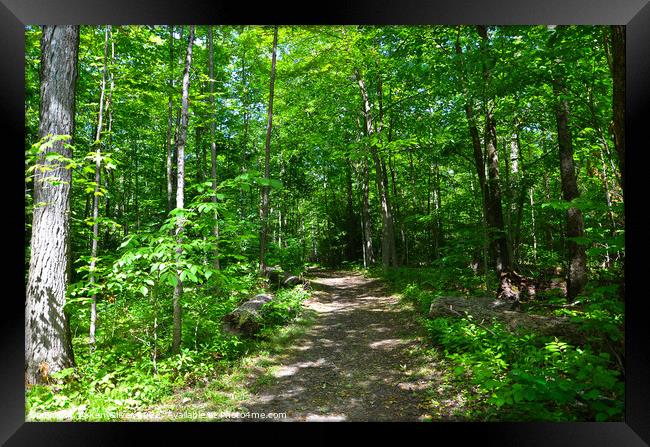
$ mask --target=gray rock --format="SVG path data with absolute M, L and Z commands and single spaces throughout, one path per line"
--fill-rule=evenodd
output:
M 249 336 L 253 335 L 261 329 L 263 322 L 263 311 L 262 307 L 273 299 L 270 295 L 264 294 L 258 294 L 253 299 L 246 301 L 241 304 L 234 310 L 230 313 L 224 316 L 222 322 L 222 328 L 225 332 L 233 334 Z
M 302 283 L 303 282 L 299 277 L 295 276 L 290 276 L 286 278 L 283 283 L 284 286 L 294 286 Z

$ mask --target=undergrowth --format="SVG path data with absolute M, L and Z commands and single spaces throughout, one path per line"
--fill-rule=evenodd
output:
M 476 321 L 470 316 L 459 318 L 446 317 L 431 319 L 427 317 L 432 301 L 442 296 L 459 295 L 468 296 L 485 294 L 476 278 L 460 289 L 455 287 L 458 272 L 427 268 L 399 268 L 383 273 L 373 272 L 369 274 L 383 276 L 404 300 L 411 302 L 419 311 L 430 342 L 451 364 L 451 371 L 458 382 L 475 391 L 470 397 L 463 418 L 470 420 L 501 421 L 622 421 L 624 413 L 624 372 L 618 347 L 622 345 L 623 306 L 618 297 L 617 287 L 610 284 L 600 285 L 596 282 L 590 285 L 579 299 L 581 305 L 566 308 L 558 307 L 544 308 L 545 301 L 529 304 L 529 310 L 569 316 L 588 336 L 589 342 L 583 346 L 576 346 L 560 338 L 544 336 L 526 331 L 513 332 L 497 321 Z M 548 301 L 554 304 L 558 298 L 549 294 Z M 467 279 L 472 272 L 463 272 L 461 278 Z
M 187 311 L 183 329 L 184 347 L 179 354 L 169 354 L 170 338 L 166 320 L 158 321 L 158 340 L 152 344 L 152 328 L 141 327 L 139 318 L 146 318 L 150 309 L 146 309 L 142 301 L 133 300 L 126 305 L 131 307 L 127 313 L 115 312 L 115 331 L 109 330 L 99 334 L 97 346 L 91 353 L 87 335 L 73 337 L 76 366 L 51 375 L 47 384 L 30 387 L 26 392 L 26 420 L 79 420 L 102 421 L 120 420 L 121 414 L 134 413 L 171 395 L 177 390 L 189 387 L 204 387 L 227 376 L 233 367 L 248 356 L 257 353 L 267 340 L 285 332 L 283 326 L 301 317 L 301 302 L 308 297 L 308 293 L 298 286 L 292 289 L 279 290 L 273 301 L 266 305 L 264 326 L 259 334 L 251 339 L 223 333 L 219 324 L 221 317 L 234 309 L 245 295 L 222 290 L 222 297 L 201 296 L 194 303 L 202 313 L 193 314 L 191 308 Z M 240 282 L 230 286 L 242 291 L 256 291 L 253 277 L 242 276 Z

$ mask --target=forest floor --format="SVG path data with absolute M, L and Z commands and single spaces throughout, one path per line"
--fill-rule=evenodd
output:
M 415 311 L 411 305 L 390 294 L 383 282 L 352 272 L 318 271 L 310 279 L 314 292 L 305 303 L 305 316 L 268 344 L 268 349 L 250 355 L 227 374 L 201 388 L 182 389 L 165 402 L 146 412 L 140 417 L 130 417 L 125 420 L 143 420 L 302 421 L 413 421 L 461 419 L 469 390 L 457 388 L 445 363 L 426 342 Z

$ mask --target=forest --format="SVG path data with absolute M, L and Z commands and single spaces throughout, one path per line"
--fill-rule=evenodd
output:
M 242 421 L 264 418 L 303 421 L 622 421 L 624 416 L 625 124 L 625 28 L 621 26 L 292 26 L 154 25 L 48 26 L 25 27 L 25 396 L 27 420 L 79 421 L 178 420 Z

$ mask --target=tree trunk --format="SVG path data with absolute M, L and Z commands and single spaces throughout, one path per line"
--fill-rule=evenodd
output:
M 217 186 L 216 147 L 215 137 L 216 115 L 214 92 L 214 62 L 213 39 L 213 27 L 211 24 L 208 28 L 209 61 L 210 95 L 211 116 L 210 125 L 210 136 L 211 158 L 212 200 L 215 207 L 214 216 L 214 221 L 213 234 L 215 239 L 214 260 L 214 267 L 220 270 L 219 249 L 218 243 L 219 239 L 219 234 L 218 213 L 216 209 L 217 198 L 216 197 Z
M 270 87 L 267 124 L 265 147 L 265 179 L 268 181 L 270 177 L 270 147 L 272 127 L 274 89 L 275 76 L 276 60 L 278 33 L 278 26 L 274 26 L 274 34 L 272 55 L 270 81 Z M 260 241 L 260 272 L 264 272 L 266 267 L 265 258 L 267 231 L 267 221 L 269 205 L 269 185 L 263 185 L 262 190 L 262 197 L 260 211 L 261 222 Z
M 566 91 L 560 79 L 555 79 L 553 85 L 554 93 L 557 99 L 556 108 L 556 115 L 558 134 L 558 141 L 560 160 L 560 169 L 563 199 L 568 202 L 580 196 L 574 166 L 572 139 L 568 124 L 569 111 L 566 96 Z M 571 303 L 583 289 L 587 281 L 586 260 L 586 254 L 584 245 L 578 243 L 574 238 L 584 237 L 584 225 L 582 213 L 578 208 L 572 207 L 567 210 L 567 228 L 566 232 L 569 255 L 569 269 L 567 281 L 567 299 Z
M 393 208 L 391 203 L 389 191 L 390 189 L 385 161 L 384 157 L 380 157 L 382 172 L 382 176 L 383 188 L 389 222 L 387 234 L 390 254 L 390 265 L 396 267 L 398 266 L 396 246 L 395 225 L 395 216 L 393 213 Z M 379 116 L 378 139 L 380 143 L 383 143 L 384 116 L 383 101 L 383 91 L 381 71 L 378 66 L 379 74 L 377 81 L 377 94 L 379 110 Z M 390 142 L 391 133 L 389 129 L 387 141 Z M 393 197 L 397 200 L 396 191 Z
M 91 247 L 91 257 L 89 269 L 89 284 L 92 289 L 95 282 L 95 274 L 96 262 L 98 251 L 99 227 L 98 223 L 99 211 L 99 199 L 101 183 L 101 137 L 103 126 L 104 104 L 104 100 L 106 88 L 106 83 L 108 48 L 110 25 L 107 25 L 105 30 L 104 61 L 100 90 L 100 94 L 97 129 L 94 143 L 96 147 L 95 162 L 95 187 L 93 197 L 93 221 Z M 97 313 L 96 305 L 97 301 L 97 294 L 93 293 L 91 299 L 91 306 L 89 336 L 90 349 L 94 350 Z
M 375 263 L 375 258 L 372 241 L 372 228 L 370 219 L 369 204 L 369 172 L 367 159 L 364 155 L 362 164 L 363 174 L 362 197 L 362 231 L 363 245 L 364 267 L 367 268 Z
M 394 165 L 389 157 L 388 169 L 389 168 L 391 176 L 391 182 L 393 197 L 396 203 L 395 211 L 396 219 L 399 223 L 401 247 L 401 255 L 399 264 L 404 265 L 408 263 L 408 242 L 407 242 L 404 224 L 404 220 L 402 216 L 403 210 L 401 210 L 399 204 L 401 200 L 398 195 L 396 181 L 396 177 Z M 394 254 L 396 254 L 396 250 L 394 250 Z M 398 265 L 396 261 L 394 265 Z
M 496 123 L 492 112 L 493 106 L 493 99 L 487 97 L 485 115 L 485 143 L 487 160 L 488 176 L 487 184 L 489 199 L 488 211 L 491 216 L 489 220 L 492 224 L 490 229 L 493 237 L 493 250 L 497 275 L 501 276 L 511 271 L 512 267 L 508 242 L 504 228 L 499 171 L 496 130 Z M 478 25 L 477 29 L 482 41 L 482 50 L 484 54 L 483 71 L 484 80 L 487 86 L 490 81 L 490 66 L 487 61 L 488 57 L 488 42 L 487 27 Z
M 375 145 L 371 143 L 369 146 L 371 155 L 375 165 L 377 189 L 381 207 L 380 212 L 382 220 L 382 236 L 381 240 L 382 252 L 382 266 L 385 270 L 391 265 L 396 266 L 396 259 L 394 251 L 395 244 L 394 240 L 393 219 L 387 189 L 388 185 L 384 184 L 384 171 Z M 367 92 L 364 81 L 358 69 L 355 69 L 355 75 L 360 91 L 363 103 L 363 112 L 366 134 L 370 138 L 373 134 L 372 120 Z
M 73 157 L 70 149 L 61 141 L 57 141 L 39 157 L 38 163 L 50 167 L 51 171 L 45 173 L 36 171 L 34 181 L 34 204 L 43 204 L 33 209 L 30 264 L 26 292 L 25 321 L 25 383 L 32 384 L 47 382 L 51 374 L 74 365 L 74 358 L 71 344 L 69 322 L 64 310 L 69 271 L 69 225 L 71 172 L 63 163 L 46 158 L 44 153 L 55 152 L 69 158 Z M 77 76 L 77 61 L 79 41 L 79 26 L 43 26 L 41 45 L 39 137 L 66 135 L 72 137 L 74 130 L 75 98 L 75 84 Z M 43 177 L 55 178 L 59 183 L 54 185 Z
M 184 205 L 185 143 L 186 143 L 188 123 L 188 104 L 190 77 L 190 72 L 194 34 L 194 26 L 190 26 L 182 88 L 181 116 L 181 120 L 177 145 L 177 178 L 176 201 L 176 209 L 183 209 Z M 174 289 L 173 298 L 173 330 L 172 353 L 176 354 L 180 352 L 182 333 L 182 309 L 180 301 L 182 297 L 183 288 L 180 276 L 181 271 L 177 271 L 177 283 Z M 176 250 L 179 260 L 182 255 L 181 239 L 184 223 L 184 218 L 179 216 L 177 221 L 176 234 L 178 247 Z
M 483 213 L 486 230 L 489 238 L 489 230 L 492 225 L 491 219 L 492 215 L 489 211 L 489 200 L 488 189 L 486 184 L 485 163 L 482 149 L 479 134 L 474 117 L 473 109 L 470 98 L 469 91 L 465 77 L 462 59 L 459 58 L 459 76 L 465 96 L 467 99 L 465 106 L 465 113 L 467 120 L 473 148 L 474 163 L 476 167 L 483 207 Z M 462 53 L 460 42 L 460 27 L 455 44 L 455 48 L 456 54 L 460 57 Z

